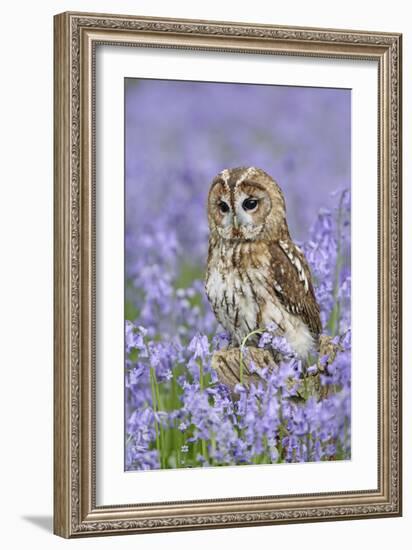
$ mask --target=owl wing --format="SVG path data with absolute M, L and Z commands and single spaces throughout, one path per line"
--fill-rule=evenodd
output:
M 282 304 L 288 312 L 300 316 L 315 336 L 319 335 L 322 329 L 319 306 L 316 299 L 312 283 L 310 270 L 304 255 L 296 245 L 291 241 L 284 241 L 282 240 L 271 243 L 270 248 L 272 272 L 274 279 L 274 288 L 277 296 Z

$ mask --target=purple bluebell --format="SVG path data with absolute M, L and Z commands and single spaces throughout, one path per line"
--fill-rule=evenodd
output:
M 126 83 L 126 145 L 125 310 L 125 457 L 127 470 L 142 470 L 169 467 L 210 467 L 223 465 L 348 459 L 351 455 L 351 302 L 350 91 L 345 90 L 129 79 Z M 259 375 L 250 387 L 238 384 L 235 395 L 219 381 L 211 364 L 213 353 L 230 345 L 230 340 L 218 324 L 204 292 L 208 234 L 206 199 L 210 181 L 221 168 L 247 164 L 261 167 L 272 174 L 284 191 L 292 236 L 298 242 L 309 261 L 324 330 L 340 350 L 333 362 L 330 356 L 311 357 L 307 370 L 291 351 L 286 341 L 276 333 L 277 327 L 266 327 L 258 345 L 275 351 L 284 358 L 278 367 L 258 369 L 253 363 L 248 367 Z

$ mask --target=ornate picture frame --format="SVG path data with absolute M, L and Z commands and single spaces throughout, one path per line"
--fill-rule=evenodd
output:
M 401 246 L 401 91 L 402 35 L 393 33 L 286 27 L 228 22 L 165 19 L 133 16 L 75 13 L 65 13 L 54 16 L 54 156 L 54 344 L 54 533 L 67 538 L 95 535 L 154 532 L 362 518 L 401 516 L 402 451 L 401 438 Z M 98 504 L 96 497 L 96 390 L 96 242 L 99 238 L 96 229 L 96 120 L 96 47 L 101 45 L 168 49 L 176 51 L 235 53 L 241 56 L 260 55 L 355 61 L 369 60 L 377 63 L 378 133 L 377 137 L 378 229 L 377 366 L 378 386 L 377 488 L 317 493 L 155 502 L 130 504 Z

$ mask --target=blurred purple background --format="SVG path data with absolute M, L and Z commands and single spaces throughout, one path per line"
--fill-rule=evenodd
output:
M 333 192 L 350 186 L 350 90 L 260 85 L 156 80 L 126 79 L 126 224 L 128 237 L 157 229 L 175 234 L 178 242 L 193 259 L 201 260 L 205 256 L 207 238 L 206 197 L 211 180 L 222 168 L 243 165 L 253 165 L 264 169 L 277 180 L 285 194 L 290 228 L 293 238 L 304 241 L 320 209 L 333 207 L 336 202 Z

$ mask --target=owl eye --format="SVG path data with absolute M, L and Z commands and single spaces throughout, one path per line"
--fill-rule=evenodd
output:
M 258 203 L 258 200 L 256 199 L 249 198 L 244 200 L 242 206 L 244 210 L 254 210 L 256 207 Z
M 226 213 L 229 212 L 230 209 L 228 204 L 226 202 L 222 201 L 220 201 L 218 205 L 222 213 Z

